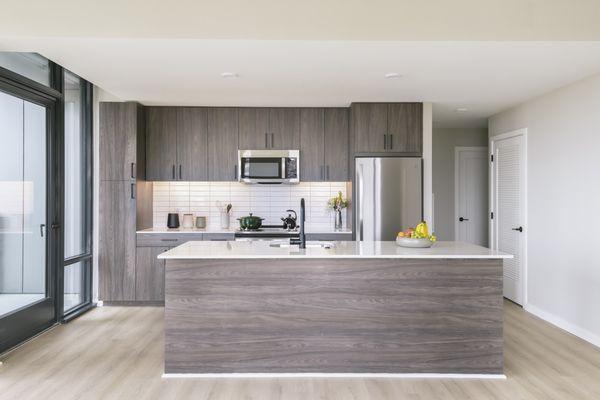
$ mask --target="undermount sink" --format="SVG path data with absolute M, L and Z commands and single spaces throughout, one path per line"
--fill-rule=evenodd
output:
M 327 249 L 334 248 L 335 244 L 331 242 L 311 241 L 307 241 L 306 244 L 306 248 L 322 248 Z M 271 247 L 282 248 L 292 247 L 296 247 L 299 245 L 293 245 L 288 242 L 272 242 L 268 245 Z

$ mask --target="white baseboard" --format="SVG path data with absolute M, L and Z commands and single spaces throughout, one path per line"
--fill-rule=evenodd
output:
M 426 373 L 331 373 L 163 373 L 162 378 L 203 378 L 208 379 L 231 378 L 240 378 L 244 379 L 253 378 L 404 378 L 437 379 L 495 379 L 506 380 L 505 374 L 448 374 Z
M 585 329 L 575 325 L 555 315 L 530 304 L 527 304 L 523 307 L 526 311 L 568 332 L 600 348 L 600 336 L 597 335 Z

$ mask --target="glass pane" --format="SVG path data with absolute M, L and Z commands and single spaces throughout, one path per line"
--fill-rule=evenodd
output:
M 85 268 L 88 262 L 89 261 L 81 261 L 76 263 L 66 266 L 64 270 L 64 303 L 63 310 L 67 311 L 84 303 L 85 301 Z
M 46 234 L 45 230 L 46 216 L 46 152 L 45 148 L 46 128 L 46 112 L 45 108 L 10 95 L 0 92 L 0 168 L 0 316 L 16 310 L 46 297 Z
M 36 53 L 3 52 L 0 52 L 0 66 L 38 82 L 47 86 L 50 86 L 50 69 L 49 60 Z
M 87 168 L 87 163 L 85 147 L 85 133 L 83 127 L 83 108 L 84 102 L 82 96 L 83 92 L 81 78 L 65 70 L 65 197 L 65 258 L 76 256 L 87 252 L 86 227 L 86 218 L 87 212 L 85 199 Z

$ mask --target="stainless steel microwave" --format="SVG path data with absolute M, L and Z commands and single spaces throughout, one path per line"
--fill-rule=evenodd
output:
M 299 183 L 299 150 L 238 150 L 238 181 L 246 183 L 274 184 L 289 183 Z

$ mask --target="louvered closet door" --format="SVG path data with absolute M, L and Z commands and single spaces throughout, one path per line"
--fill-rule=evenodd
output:
M 523 260 L 525 245 L 524 197 L 525 189 L 524 174 L 525 168 L 524 137 L 520 135 L 504 139 L 494 141 L 493 149 L 494 153 L 493 174 L 494 204 L 495 222 L 493 226 L 494 240 L 493 248 L 514 255 L 513 259 L 504 259 L 504 296 L 509 299 L 519 304 L 523 303 L 524 268 Z

